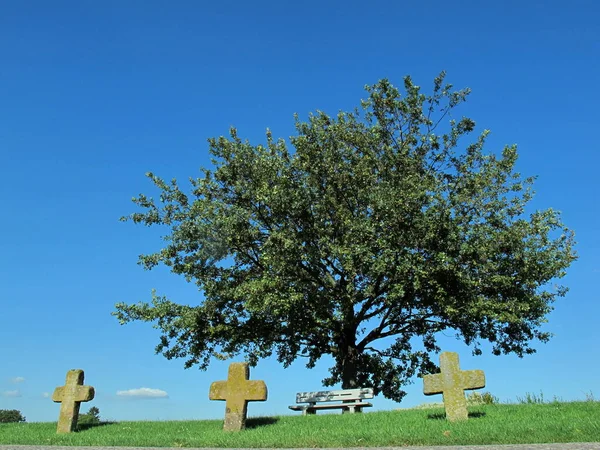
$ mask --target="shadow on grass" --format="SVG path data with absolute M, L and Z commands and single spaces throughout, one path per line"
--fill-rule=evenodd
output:
M 251 429 L 260 427 L 265 426 L 272 425 L 278 422 L 279 419 L 274 417 L 259 417 L 255 418 L 248 418 L 246 422 L 246 427 L 247 429 Z
M 427 415 L 428 420 L 429 419 L 436 420 L 445 420 L 446 418 L 446 414 L 444 413 L 433 413 Z M 485 416 L 487 414 L 484 412 L 480 412 L 476 411 L 474 412 L 469 412 L 468 415 L 469 418 L 480 418 Z
M 107 422 L 102 421 L 104 422 L 95 423 L 79 424 L 77 426 L 77 430 L 78 432 L 87 430 L 92 428 L 99 427 L 107 425 L 112 425 L 117 423 L 118 422 L 105 421 Z

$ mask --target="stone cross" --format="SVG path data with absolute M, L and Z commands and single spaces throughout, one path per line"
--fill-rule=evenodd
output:
M 52 401 L 61 403 L 60 411 L 57 429 L 57 433 L 68 433 L 76 430 L 80 406 L 80 403 L 89 401 L 93 399 L 95 392 L 93 387 L 89 386 L 83 386 L 84 376 L 84 371 L 79 369 L 67 371 L 66 381 L 65 386 L 57 387 L 52 396 Z
M 442 393 L 446 417 L 450 421 L 468 420 L 468 415 L 464 390 L 471 390 L 485 387 L 485 376 L 482 370 L 461 371 L 459 367 L 459 358 L 457 353 L 451 352 L 443 352 L 440 356 L 440 364 L 441 374 L 424 375 L 424 395 L 432 395 Z
M 247 415 L 247 405 L 249 401 L 265 401 L 267 398 L 267 388 L 265 382 L 260 380 L 249 381 L 249 367 L 247 363 L 233 363 L 229 365 L 227 381 L 221 381 L 213 382 L 210 387 L 209 396 L 210 400 L 226 400 L 226 410 L 223 431 L 239 431 L 245 428 L 245 424 Z

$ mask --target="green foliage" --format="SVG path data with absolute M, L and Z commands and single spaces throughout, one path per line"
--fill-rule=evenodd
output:
M 541 390 L 539 395 L 534 394 L 536 393 L 531 393 L 527 392 L 524 397 L 517 397 L 517 402 L 521 404 L 541 404 L 545 403 L 544 396 L 543 392 Z
M 592 391 L 591 390 L 588 392 L 584 393 L 585 397 L 585 401 L 590 402 L 595 402 L 596 400 L 594 395 Z
M 201 178 L 191 179 L 191 190 L 185 193 L 175 180 L 167 182 L 152 173 L 146 174 L 160 191 L 159 201 L 142 194 L 132 201 L 142 209 L 123 219 L 139 224 L 165 226 L 169 231 L 164 249 L 140 256 L 139 263 L 148 270 L 163 264 L 202 290 L 205 296 L 199 306 L 182 305 L 153 293 L 152 303 L 117 304 L 114 314 L 122 324 L 136 320 L 153 322 L 162 332 L 156 351 L 168 358 L 185 358 L 185 368 L 196 365 L 205 370 L 213 358 L 227 359 L 242 353 L 251 364 L 274 353 L 286 368 L 299 356 L 306 358 L 309 369 L 325 354 L 336 361 L 324 383 L 329 386 L 341 382 L 344 388 L 368 386 L 399 402 L 406 393 L 400 388 L 415 376 L 437 370 L 429 354 L 440 351 L 436 339 L 440 332 L 449 329 L 480 355 L 482 340 L 491 342 L 493 354 L 533 354 L 532 341 L 547 342 L 551 335 L 541 329 L 554 300 L 567 292 L 563 285 L 548 290 L 549 281 L 562 277 L 575 257 L 573 232 L 562 224 L 557 210 L 539 210 L 527 215 L 525 209 L 532 196 L 533 177 L 523 178 L 516 170 L 517 146 L 506 146 L 499 155 L 484 152 L 487 130 L 468 143 L 463 140 L 475 130 L 475 122 L 466 116 L 455 120 L 456 108 L 468 98 L 469 90 L 453 90 L 441 74 L 435 79 L 432 94 L 427 95 L 406 76 L 403 94 L 386 79 L 366 88 L 369 95 L 356 110 L 332 117 L 319 110 L 304 123 L 296 117 L 296 135 L 289 138 L 293 150 L 267 130 L 266 145 L 253 145 L 239 138 L 234 128 L 227 137 L 208 139 L 215 169 L 203 169 Z
M 524 397 L 517 397 L 517 402 L 521 404 L 543 404 L 545 403 L 557 406 L 565 402 L 559 396 L 554 395 L 551 401 L 547 401 L 544 397 L 542 390 L 539 395 L 532 393 L 527 392 Z M 589 401 L 587 397 L 586 395 L 586 401 Z
M 16 410 L 0 410 L 0 423 L 14 423 L 25 422 L 26 418 L 22 415 L 20 411 Z
M 78 426 L 82 426 L 99 424 L 101 421 L 100 416 L 100 412 L 98 408 L 94 406 L 89 409 L 87 413 L 80 414 L 78 420 Z
M 475 391 L 470 393 L 466 397 L 468 404 L 474 405 L 477 404 L 484 404 L 486 405 L 499 404 L 499 398 L 493 395 L 489 392 L 485 392 L 481 393 Z

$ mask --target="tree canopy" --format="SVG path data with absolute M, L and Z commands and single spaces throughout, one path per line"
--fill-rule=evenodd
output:
M 153 322 L 162 332 L 156 351 L 168 358 L 185 358 L 185 367 L 207 368 L 213 358 L 225 359 L 241 354 L 252 364 L 273 354 L 285 367 L 302 356 L 310 369 L 324 354 L 336 361 L 323 383 L 328 386 L 341 382 L 343 388 L 370 386 L 388 398 L 400 401 L 406 393 L 401 388 L 415 376 L 433 372 L 437 368 L 429 356 L 440 351 L 436 338 L 447 329 L 480 355 L 482 341 L 490 341 L 493 354 L 533 354 L 532 341 L 547 342 L 551 334 L 541 330 L 555 299 L 566 294 L 566 286 L 549 286 L 551 280 L 563 277 L 574 258 L 574 233 L 563 225 L 559 213 L 553 209 L 525 211 L 532 197 L 534 177 L 524 177 L 515 170 L 517 147 L 508 145 L 498 154 L 484 151 L 487 129 L 465 143 L 466 136 L 474 134 L 475 122 L 467 117 L 453 118 L 457 107 L 466 100 L 470 89 L 453 90 L 442 72 L 434 81 L 431 94 L 426 94 L 406 76 L 402 92 L 385 79 L 366 87 L 368 96 L 357 109 L 332 116 L 318 110 L 305 121 L 295 117 L 296 134 L 287 143 L 267 130 L 265 145 L 252 145 L 231 128 L 230 136 L 208 139 L 214 167 L 191 179 L 191 189 L 182 190 L 175 179 L 169 183 L 152 173 L 146 174 L 160 190 L 159 202 L 143 194 L 132 200 L 142 209 L 121 220 L 168 227 L 165 248 L 140 256 L 139 263 L 148 270 L 161 264 L 197 285 L 204 297 L 198 306 L 182 305 L 154 294 L 151 303 L 117 304 L 114 313 L 122 324 L 135 320 Z

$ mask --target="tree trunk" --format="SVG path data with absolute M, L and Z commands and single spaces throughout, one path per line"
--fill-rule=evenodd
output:
M 358 370 L 357 362 L 358 352 L 356 344 L 356 338 L 355 331 L 348 327 L 343 334 L 341 341 L 339 358 L 341 371 L 342 385 L 342 389 L 354 389 L 359 387 L 357 378 Z
M 356 343 L 356 337 L 357 325 L 353 307 L 353 302 L 351 298 L 346 298 L 341 301 L 343 314 L 343 321 L 341 325 L 340 341 L 339 352 L 339 360 L 341 372 L 342 384 L 342 389 L 353 389 L 358 388 L 358 367 L 357 363 L 358 351 Z
M 341 365 L 342 389 L 354 389 L 358 388 L 357 371 L 356 359 L 357 355 L 357 351 L 356 347 L 347 346 L 345 350 L 347 354 L 343 355 Z

